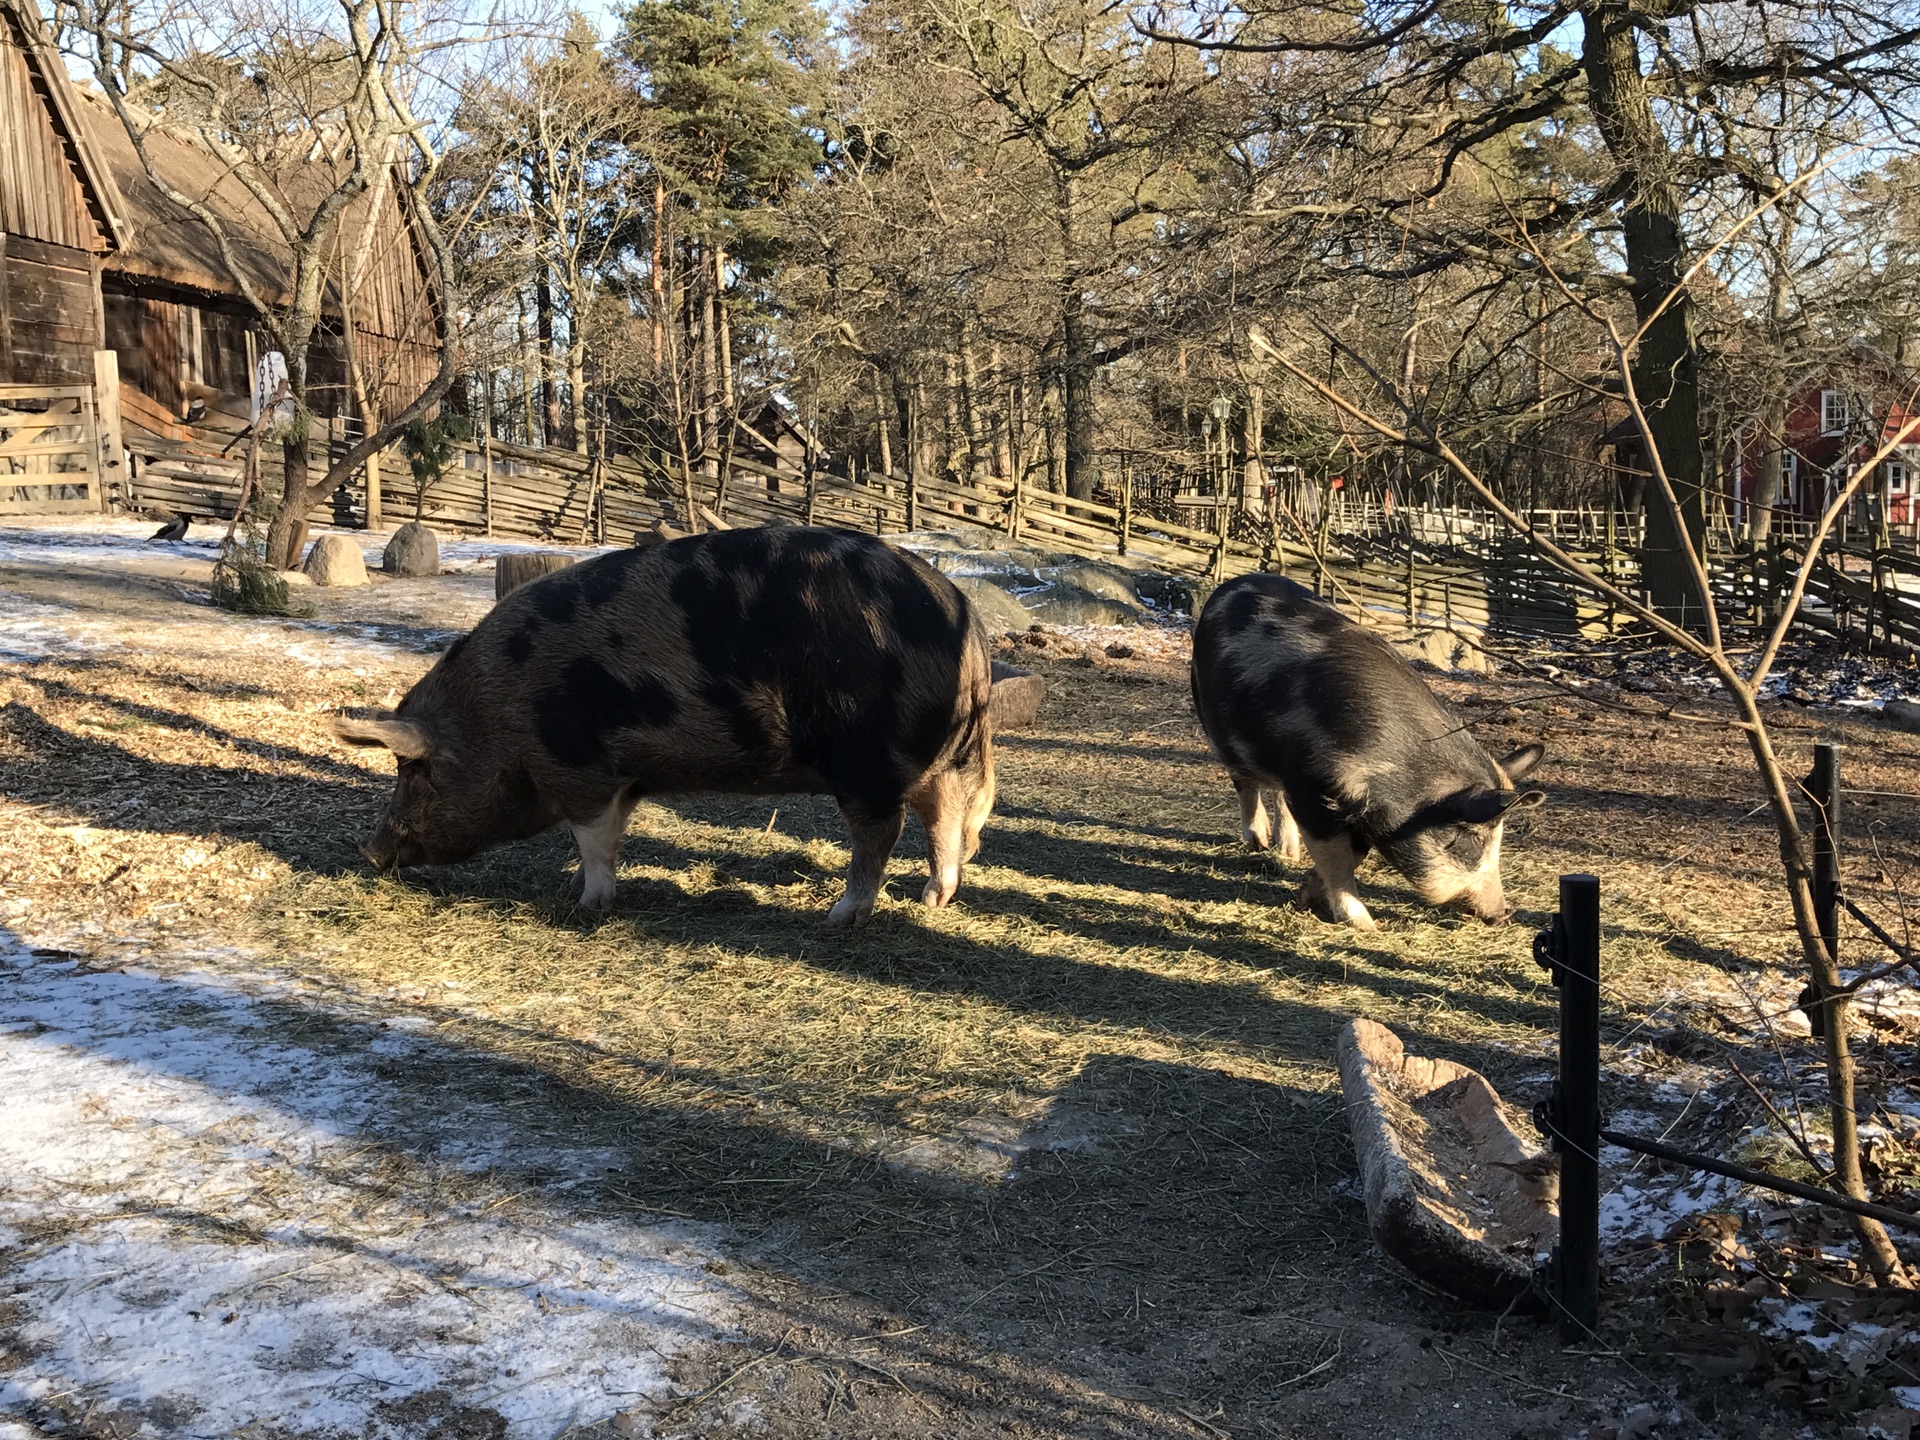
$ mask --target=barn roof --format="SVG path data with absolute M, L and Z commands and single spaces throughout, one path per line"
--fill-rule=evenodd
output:
M 267 302 L 282 305 L 291 301 L 292 256 L 270 212 L 215 152 L 191 136 L 154 126 L 142 137 L 149 159 L 169 188 L 206 206 L 220 221 L 233 256 L 230 264 L 199 218 L 170 199 L 153 180 L 107 97 L 96 92 L 75 90 L 79 108 L 109 171 L 127 197 L 130 237 L 120 252 L 105 259 L 107 272 L 241 298 L 241 275 Z M 264 176 L 289 212 L 302 220 L 332 184 L 327 157 L 303 152 L 291 156 L 283 174 Z M 364 222 L 373 197 L 364 195 L 343 211 L 337 231 L 345 235 Z M 412 204 L 405 182 L 397 177 L 393 192 L 412 230 Z M 327 311 L 338 314 L 337 289 L 329 280 Z M 432 268 L 422 266 L 432 302 Z
M 110 247 L 119 248 L 127 242 L 126 202 L 111 170 L 100 153 L 91 130 L 75 100 L 79 92 L 73 87 L 59 53 L 52 43 L 36 6 L 29 0 L 0 0 L 0 26 L 21 50 L 35 82 L 35 96 L 44 103 L 47 116 L 86 199 L 88 209 Z

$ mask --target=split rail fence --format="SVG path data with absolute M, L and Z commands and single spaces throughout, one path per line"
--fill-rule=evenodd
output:
M 875 471 L 765 465 L 741 456 L 696 458 L 690 478 L 670 459 L 535 449 L 486 438 L 464 448 L 439 481 L 416 498 L 412 484 L 387 482 L 380 509 L 388 520 L 415 515 L 442 531 L 564 544 L 621 543 L 656 524 L 828 524 L 880 533 L 967 525 L 997 531 L 1014 544 L 1094 558 L 1122 558 L 1212 583 L 1260 569 L 1286 574 L 1359 614 L 1417 626 L 1548 634 L 1606 633 L 1622 622 L 1610 606 L 1554 569 L 1493 514 L 1452 507 L 1399 508 L 1341 496 L 1304 518 L 1277 503 L 1264 517 L 1233 511 L 1216 501 L 1183 497 L 1147 507 L 1130 490 L 1087 501 L 998 477 L 910 479 Z M 74 387 L 68 424 L 0 418 L 0 514 L 125 507 L 225 518 L 239 499 L 242 461 L 235 445 L 141 438 L 127 466 L 81 474 L 77 458 L 102 440 L 84 424 L 83 387 Z M 1800 622 L 1893 652 L 1920 655 L 1920 555 L 1908 546 L 1832 544 L 1812 577 Z M 1804 552 L 1805 528 L 1787 524 L 1757 552 L 1716 544 L 1711 563 L 1720 603 L 1733 618 L 1766 616 Z M 1526 511 L 1524 519 L 1570 554 L 1628 592 L 1638 587 L 1638 527 L 1598 509 Z M 315 506 L 312 521 L 350 527 L 367 523 L 364 474 Z M 280 489 L 278 447 L 263 449 L 261 485 L 271 494 Z M 21 469 L 32 467 L 59 475 L 28 490 Z

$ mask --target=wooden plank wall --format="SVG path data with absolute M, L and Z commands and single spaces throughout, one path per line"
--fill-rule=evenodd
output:
M 63 141 L 50 122 L 44 83 L 29 63 L 27 39 L 11 10 L 0 6 L 0 139 L 0 231 L 82 251 L 104 248 Z

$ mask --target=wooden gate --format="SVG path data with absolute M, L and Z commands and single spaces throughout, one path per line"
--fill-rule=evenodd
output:
M 107 508 L 105 487 L 101 482 L 101 448 L 92 385 L 44 386 L 0 385 L 0 514 L 103 513 Z

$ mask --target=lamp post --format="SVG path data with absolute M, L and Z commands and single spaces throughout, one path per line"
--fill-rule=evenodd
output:
M 1223 497 L 1230 492 L 1231 451 L 1232 447 L 1228 422 L 1232 412 L 1232 405 L 1229 399 L 1223 395 L 1217 395 L 1209 404 L 1209 413 L 1219 432 L 1219 466 L 1214 486 L 1215 494 Z

